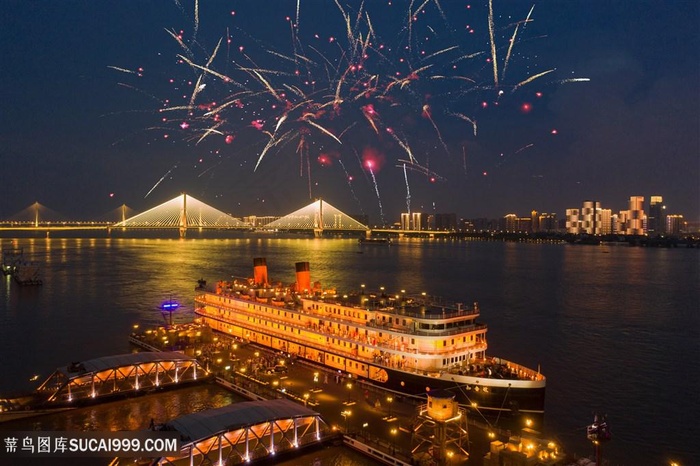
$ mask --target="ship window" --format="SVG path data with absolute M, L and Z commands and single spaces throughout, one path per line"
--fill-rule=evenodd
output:
M 443 340 L 443 346 L 447 346 L 446 340 Z
M 411 344 L 414 345 L 415 344 L 415 340 L 413 337 L 411 340 Z
M 454 339 L 452 339 L 451 342 L 452 345 L 454 345 Z

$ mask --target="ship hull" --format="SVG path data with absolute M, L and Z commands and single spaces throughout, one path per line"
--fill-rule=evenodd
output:
M 302 344 L 270 333 L 265 334 L 258 331 L 250 342 L 261 347 L 294 355 L 298 358 L 307 360 L 312 363 L 342 373 L 384 389 L 409 397 L 424 398 L 430 390 L 444 389 L 454 393 L 457 401 L 475 413 L 476 418 L 499 419 L 518 419 L 524 416 L 537 420 L 542 418 L 544 411 L 545 381 L 512 380 L 484 377 L 472 377 L 445 372 L 438 377 L 400 370 L 381 365 L 369 363 L 365 360 L 314 346 Z M 214 331 L 230 336 L 247 340 L 248 335 L 254 335 L 249 330 L 200 311 L 196 311 Z
M 385 382 L 369 380 L 373 385 L 409 396 L 418 397 L 425 397 L 430 391 L 439 390 L 446 390 L 454 394 L 456 399 L 459 403 L 488 418 L 510 418 L 524 416 L 541 417 L 544 412 L 545 387 L 538 384 L 526 387 L 499 386 L 490 383 L 500 379 L 476 378 L 471 377 L 466 380 L 460 380 L 460 376 L 448 374 L 443 374 L 440 378 L 427 376 L 385 368 L 389 377 Z

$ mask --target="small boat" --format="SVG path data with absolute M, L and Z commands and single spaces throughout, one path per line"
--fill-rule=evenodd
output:
M 3 249 L 2 254 L 2 271 L 4 275 L 12 275 L 17 272 L 18 264 L 23 260 L 23 249 L 19 248 L 20 249 Z

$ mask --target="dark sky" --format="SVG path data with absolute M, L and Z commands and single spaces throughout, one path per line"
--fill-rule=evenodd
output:
M 615 212 L 625 209 L 630 195 L 662 195 L 670 213 L 680 213 L 693 222 L 700 219 L 700 3 L 695 0 L 652 1 L 552 0 L 536 2 L 529 22 L 524 23 L 533 4 L 514 0 L 493 0 L 493 25 L 498 81 L 494 79 L 487 1 L 431 1 L 408 22 L 408 1 L 371 0 L 355 28 L 360 1 L 339 0 L 352 25 L 349 39 L 342 13 L 333 1 L 305 0 L 295 1 L 200 1 L 197 17 L 194 0 L 160 1 L 47 1 L 7 0 L 2 4 L 0 82 L 0 220 L 11 217 L 37 201 L 68 219 L 97 219 L 123 204 L 141 212 L 184 192 L 234 215 L 283 215 L 321 197 L 348 213 L 367 213 L 373 223 L 397 221 L 399 213 L 407 210 L 407 183 L 412 211 L 454 213 L 462 217 L 500 217 L 510 212 L 527 216 L 532 209 L 564 216 L 564 210 L 594 198 Z M 201 91 L 192 99 L 198 77 L 204 74 Z M 182 33 L 183 48 L 166 30 Z M 211 64 L 206 65 L 221 37 L 223 41 Z M 255 165 L 269 141 L 273 142 L 255 171 Z M 510 55 L 508 45 L 518 24 L 518 30 Z M 372 30 L 364 55 L 361 45 Z

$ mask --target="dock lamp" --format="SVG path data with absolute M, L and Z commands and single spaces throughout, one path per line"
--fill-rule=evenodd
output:
M 392 445 L 391 452 L 393 456 L 395 453 L 395 442 L 396 436 L 398 432 L 397 428 L 392 428 L 390 431 L 392 441 Z
M 387 395 L 387 401 L 389 408 L 389 412 L 388 414 L 390 420 L 392 417 L 392 410 L 393 396 L 389 395 L 388 397 Z
M 162 303 L 160 307 L 161 313 L 164 317 L 167 313 L 169 316 L 169 326 L 172 327 L 173 323 L 172 317 L 174 312 L 179 308 L 179 303 L 170 299 Z
M 349 419 L 352 413 L 351 410 L 348 409 L 341 412 L 341 414 L 345 420 L 345 430 L 346 434 L 348 433 L 349 429 Z

